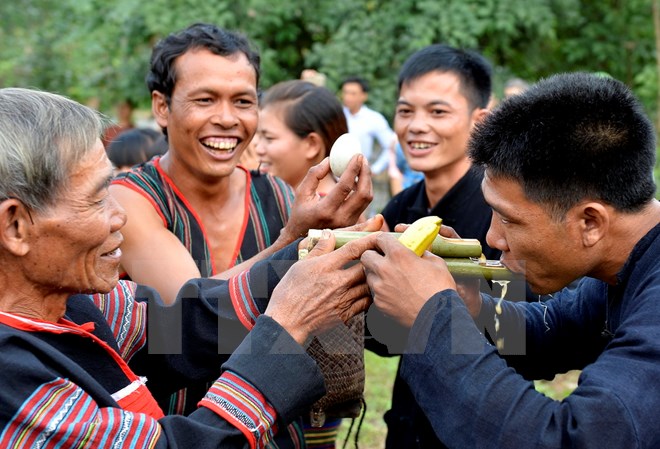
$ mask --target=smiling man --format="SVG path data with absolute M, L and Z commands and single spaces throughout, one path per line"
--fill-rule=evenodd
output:
M 335 250 L 335 238 L 326 230 L 304 261 L 296 262 L 297 241 L 232 281 L 193 279 L 182 289 L 180 307 L 166 306 L 153 288 L 118 279 L 123 227 L 127 221 L 126 213 L 108 191 L 114 170 L 100 138 L 104 121 L 97 112 L 70 99 L 52 93 L 20 88 L 1 88 L 0 93 L 0 358 L 0 445 L 1 449 L 47 448 L 111 449 L 161 449 L 300 448 L 304 446 L 288 424 L 299 420 L 327 389 L 317 362 L 305 352 L 305 342 L 362 312 L 371 301 L 363 270 L 354 260 L 368 248 L 372 248 L 376 233 Z M 215 378 L 189 417 L 166 417 L 154 399 L 156 392 L 170 392 L 199 377 Z M 179 354 L 165 354 L 155 350 L 178 333 L 172 323 L 180 319 L 186 325 L 178 336 Z M 240 329 L 233 325 L 249 303 L 251 325 Z M 238 302 L 232 285 L 243 280 L 244 294 Z M 381 226 L 376 219 L 355 228 L 374 231 Z
M 492 212 L 484 199 L 480 187 L 484 170 L 473 167 L 467 155 L 468 140 L 472 130 L 488 113 L 487 107 L 491 92 L 491 67 L 488 61 L 478 53 L 438 44 L 425 47 L 409 57 L 399 73 L 399 92 L 394 121 L 394 128 L 408 163 L 412 169 L 423 173 L 424 179 L 404 190 L 392 198 L 382 213 L 390 230 L 398 223 L 411 223 L 424 216 L 436 215 L 442 218 L 444 225 L 452 227 L 462 238 L 474 238 L 481 241 L 484 255 L 491 259 L 497 259 L 500 253 L 488 247 L 485 240 Z M 407 384 L 397 375 L 394 385 L 391 409 L 384 415 L 388 426 L 387 448 L 443 447 L 412 395 Z M 405 344 L 405 332 L 394 338 L 391 324 L 373 309 L 368 316 L 369 330 L 378 342 L 368 339 L 366 347 L 381 355 L 391 355 L 401 352 L 393 347 Z
M 368 164 L 363 156 L 354 157 L 348 171 L 322 199 L 316 193 L 319 181 L 330 172 L 327 160 L 311 168 L 295 194 L 282 179 L 241 168 L 237 163 L 257 130 L 258 108 L 259 57 L 244 36 L 209 24 L 194 24 L 161 40 L 153 49 L 147 82 L 152 98 L 152 113 L 168 140 L 168 150 L 164 155 L 134 168 L 113 181 L 111 193 L 128 213 L 121 262 L 123 270 L 133 281 L 154 287 L 167 303 L 173 302 L 179 289 L 188 279 L 200 277 L 230 278 L 302 236 L 311 228 L 319 229 L 344 227 L 355 223 L 373 197 Z M 199 383 L 196 394 L 190 389 L 163 405 L 168 413 L 186 413 L 193 410 L 206 389 L 205 381 Z
M 237 164 L 257 130 L 258 112 L 257 92 L 260 72 L 259 57 L 244 36 L 207 24 L 195 24 L 162 40 L 154 47 L 147 83 L 152 96 L 152 111 L 157 122 L 167 137 L 168 149 L 164 155 L 134 168 L 114 181 L 110 191 L 128 213 L 122 260 L 123 271 L 133 280 L 155 287 L 166 302 L 172 302 L 181 285 L 190 278 L 214 276 L 224 278 L 241 271 L 306 233 L 309 228 L 334 228 L 354 224 L 371 200 L 371 183 L 366 162 L 361 157 L 354 160 L 353 171 L 365 176 L 340 180 L 337 188 L 320 200 L 315 193 L 316 184 L 330 171 L 327 161 L 313 168 L 295 197 L 291 188 L 278 178 L 248 171 Z

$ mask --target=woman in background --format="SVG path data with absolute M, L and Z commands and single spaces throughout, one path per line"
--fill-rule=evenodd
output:
M 279 177 L 295 189 L 300 183 L 310 168 L 328 157 L 333 144 L 339 136 L 349 131 L 341 103 L 328 89 L 303 80 L 292 80 L 275 84 L 265 92 L 261 99 L 256 149 L 260 171 Z M 327 419 L 322 427 L 313 427 L 306 418 L 304 431 L 306 446 L 311 449 L 329 449 L 334 448 L 341 419 Z M 337 182 L 330 172 L 319 184 L 317 191 L 322 196 Z
M 303 80 L 292 80 L 279 83 L 268 89 L 261 98 L 258 132 L 259 139 L 255 149 L 260 163 L 260 170 L 281 178 L 295 189 L 307 173 L 308 169 L 317 164 L 329 155 L 331 147 L 337 138 L 348 131 L 347 124 L 341 104 L 331 91 L 325 88 Z M 318 194 L 325 194 L 335 183 L 334 177 L 330 174 L 319 183 Z

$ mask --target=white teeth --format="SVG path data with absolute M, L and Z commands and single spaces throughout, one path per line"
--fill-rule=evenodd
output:
M 410 145 L 413 149 L 417 149 L 421 150 L 429 148 L 433 145 L 432 144 L 426 143 L 411 143 Z
M 205 146 L 220 150 L 233 150 L 237 145 L 237 140 L 233 140 L 211 141 L 202 142 Z

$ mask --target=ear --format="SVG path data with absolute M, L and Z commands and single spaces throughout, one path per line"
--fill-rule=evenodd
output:
M 602 203 L 596 202 L 589 202 L 578 205 L 574 210 L 578 225 L 582 243 L 586 247 L 593 247 L 606 236 L 609 230 L 611 222 L 611 217 L 607 209 Z
M 481 122 L 489 113 L 489 109 L 485 108 L 475 108 L 472 113 L 472 118 L 473 124 L 476 124 Z
M 312 132 L 305 137 L 305 144 L 306 146 L 303 154 L 306 159 L 311 161 L 315 164 L 319 163 L 325 156 L 325 146 L 323 140 L 319 134 L 315 132 Z
M 158 125 L 162 128 L 166 128 L 167 126 L 169 115 L 169 106 L 166 100 L 165 95 L 158 91 L 153 91 L 151 95 L 152 99 L 152 113 Z
M 0 203 L 0 245 L 13 254 L 19 256 L 25 255 L 29 250 L 28 227 L 33 225 L 27 208 L 21 201 L 11 198 Z

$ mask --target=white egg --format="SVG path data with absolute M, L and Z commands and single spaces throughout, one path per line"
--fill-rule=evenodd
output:
M 330 167 L 334 175 L 338 178 L 344 173 L 352 157 L 356 154 L 361 153 L 361 148 L 359 139 L 353 134 L 346 133 L 337 138 L 331 149 L 329 157 Z

